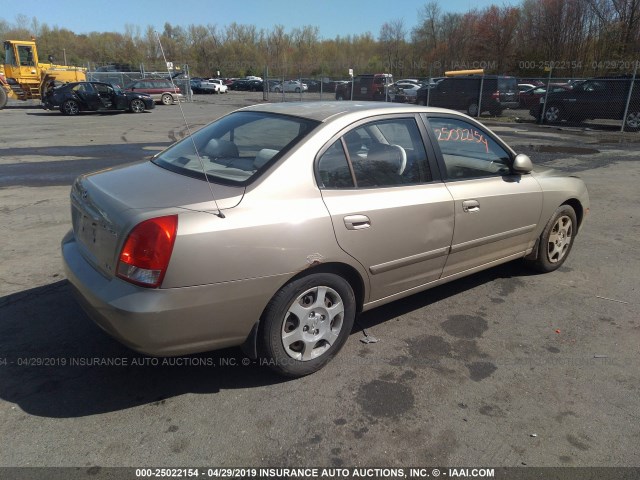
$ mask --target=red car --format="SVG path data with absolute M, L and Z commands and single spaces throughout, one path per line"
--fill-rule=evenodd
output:
M 165 79 L 152 79 L 148 78 L 138 80 L 126 87 L 124 91 L 143 93 L 145 93 L 151 96 L 155 102 L 160 102 L 165 105 L 170 105 L 184 98 L 183 97 L 180 88 L 169 80 Z
M 540 99 L 545 97 L 546 91 L 545 85 L 540 87 L 535 87 L 519 93 L 519 98 L 520 108 L 530 108 L 540 104 Z M 563 84 L 549 84 L 550 89 L 549 93 L 568 91 L 572 89 L 569 85 Z

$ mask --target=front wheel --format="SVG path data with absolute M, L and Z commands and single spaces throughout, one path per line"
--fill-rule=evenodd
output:
M 636 131 L 640 130 L 640 108 L 635 108 L 630 110 L 627 115 L 625 119 L 625 131 Z
M 356 308 L 355 296 L 349 283 L 344 278 L 327 272 L 309 275 L 289 283 L 279 290 L 269 303 L 262 317 L 259 338 L 259 351 L 268 366 L 280 374 L 291 377 L 298 377 L 310 374 L 319 370 L 334 357 L 347 340 L 355 320 Z
M 130 103 L 130 111 L 134 113 L 140 113 L 144 112 L 145 108 L 145 106 L 144 102 L 140 99 L 133 99 Z
M 161 100 L 162 104 L 166 105 L 170 105 L 174 103 L 173 98 L 170 94 L 164 94 L 161 96 Z
M 79 106 L 77 102 L 73 100 L 67 100 L 62 104 L 60 108 L 62 113 L 65 115 L 71 116 L 76 115 L 78 114 L 80 110 Z
M 296 86 L 295 93 L 300 93 L 301 89 L 297 87 Z
M 574 209 L 568 205 L 561 205 L 554 213 L 540 236 L 538 256 L 533 260 L 526 260 L 526 264 L 533 269 L 542 272 L 550 272 L 559 268 L 564 262 L 568 256 L 571 250 L 577 230 L 577 218 Z
M 562 111 L 560 107 L 556 105 L 551 105 L 545 110 L 544 114 L 544 118 L 545 122 L 550 123 L 559 123 L 562 119 Z

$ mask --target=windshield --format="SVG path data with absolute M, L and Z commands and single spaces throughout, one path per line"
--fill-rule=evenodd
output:
M 260 112 L 235 112 L 210 124 L 193 134 L 192 138 L 186 138 L 159 154 L 153 161 L 160 166 L 176 172 L 204 180 L 202 164 L 210 181 L 235 185 L 245 185 L 265 169 L 267 164 L 283 155 L 309 133 L 319 123 L 308 119 Z M 202 160 L 201 164 L 194 150 L 194 142 Z

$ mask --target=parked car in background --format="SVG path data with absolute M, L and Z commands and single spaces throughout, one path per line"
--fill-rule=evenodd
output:
M 535 88 L 538 86 L 530 83 L 518 83 L 518 90 L 521 92 L 527 91 L 532 89 Z
M 519 93 L 519 98 L 520 108 L 526 108 L 528 109 L 540 103 L 540 100 L 545 97 L 547 90 L 546 86 L 535 87 Z M 549 84 L 549 94 L 568 91 L 573 88 L 567 84 Z
M 308 92 L 321 92 L 325 93 L 327 92 L 334 93 L 335 89 L 335 83 L 328 78 L 324 77 L 323 78 L 313 79 L 300 79 L 300 81 L 308 86 Z
M 219 79 L 209 79 L 209 82 L 214 83 L 212 84 L 216 85 L 216 89 L 217 93 L 228 93 L 228 87 L 224 82 L 223 80 L 218 78 Z
M 406 81 L 398 81 L 389 86 L 389 98 L 391 102 L 406 103 L 416 103 L 417 95 L 418 90 L 423 86 L 421 84 L 410 82 Z
M 573 83 L 573 88 L 548 94 L 543 120 L 547 123 L 559 123 L 563 121 L 581 122 L 587 119 L 617 119 L 624 122 L 624 128 L 630 131 L 636 131 L 640 129 L 640 79 L 636 79 L 634 84 L 631 98 L 629 99 L 629 91 L 631 87 L 631 77 L 617 77 L 613 78 L 596 78 Z M 538 104 L 531 107 L 530 114 L 539 121 L 543 108 L 543 104 Z M 628 110 L 623 120 L 628 98 L 630 101 Z
M 63 238 L 61 247 L 66 276 L 89 316 L 108 333 L 135 350 L 154 355 L 180 355 L 241 345 L 247 354 L 286 376 L 300 376 L 316 372 L 334 357 L 348 339 L 358 313 L 511 260 L 522 260 L 537 271 L 550 272 L 564 265 L 590 207 L 586 187 L 578 177 L 534 166 L 526 155 L 519 155 L 484 125 L 458 112 L 388 103 L 334 102 L 258 104 L 227 114 L 154 156 L 152 160 L 78 177 L 71 190 L 71 231 Z
M 308 91 L 308 85 L 298 80 L 288 80 L 281 83 L 277 84 L 273 86 L 273 91 L 277 93 L 284 92 L 300 93 Z
M 231 90 L 242 91 L 263 91 L 264 87 L 264 82 L 261 80 L 236 79 L 235 81 L 228 86 Z
M 221 79 L 202 79 L 199 83 L 198 89 L 198 93 L 211 94 L 226 93 L 228 92 L 228 88 Z
M 493 115 L 501 115 L 504 109 L 519 107 L 517 83 L 515 77 L 488 75 L 483 76 L 471 75 L 469 76 L 457 76 L 447 77 L 441 80 L 433 87 L 424 86 L 417 92 L 417 103 L 432 106 L 462 110 L 471 116 L 477 116 L 480 108 L 482 113 L 486 111 Z M 482 86 L 482 95 L 479 94 Z
M 65 84 L 50 91 L 43 97 L 43 107 L 49 110 L 59 108 L 64 115 L 76 115 L 82 111 L 104 111 L 117 110 L 138 113 L 153 109 L 155 105 L 154 100 L 147 94 L 135 92 L 126 92 L 111 84 L 99 82 L 76 82 Z
M 125 91 L 141 93 L 145 93 L 151 96 L 155 102 L 159 102 L 165 105 L 170 105 L 184 98 L 180 88 L 169 80 L 165 79 L 154 79 L 149 78 L 138 80 L 126 86 Z
M 197 94 L 204 93 L 200 90 L 200 86 L 201 82 L 205 79 L 203 79 L 199 77 L 191 77 L 189 81 L 191 90 L 193 94 Z
M 393 75 L 384 73 L 376 74 L 365 74 L 354 77 L 353 82 L 350 81 L 336 85 L 335 96 L 336 100 L 362 100 L 385 101 L 387 98 L 387 90 L 390 84 L 394 84 Z M 353 95 L 352 92 L 352 85 L 353 83 Z
M 421 80 L 415 79 L 400 79 L 395 81 L 396 84 L 403 83 L 405 83 L 420 84 L 424 82 L 419 81 Z

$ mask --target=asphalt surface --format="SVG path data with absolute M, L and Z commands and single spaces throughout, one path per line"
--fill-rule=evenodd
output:
M 161 106 L 146 114 L 85 114 L 72 118 L 14 102 L 1 114 L 3 126 L 0 141 L 0 253 L 0 466 L 76 466 L 90 472 L 105 466 L 487 466 L 637 466 L 640 435 L 640 298 L 637 281 L 640 264 L 639 135 L 574 128 L 548 128 L 501 119 L 487 119 L 487 123 L 519 152 L 528 153 L 535 162 L 582 176 L 590 190 L 591 212 L 564 267 L 548 275 L 531 274 L 515 261 L 362 314 L 343 351 L 324 370 L 303 379 L 283 380 L 261 365 L 246 361 L 237 348 L 175 359 L 150 359 L 126 349 L 93 325 L 75 301 L 61 268 L 59 242 L 70 226 L 68 199 L 70 183 L 77 174 L 145 159 L 186 133 L 178 106 Z M 259 101 L 262 95 L 232 93 L 199 98 L 183 105 L 186 118 L 194 129 L 233 109 Z M 364 344 L 365 334 L 379 339 L 377 343 Z

